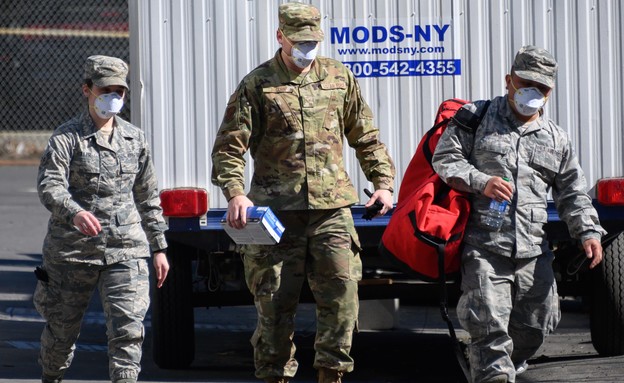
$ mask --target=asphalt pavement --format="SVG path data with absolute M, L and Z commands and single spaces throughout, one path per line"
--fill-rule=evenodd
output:
M 39 382 L 40 371 L 37 361 L 40 334 L 44 324 L 32 306 L 32 295 L 36 281 L 32 272 L 41 259 L 41 248 L 49 213 L 40 205 L 35 192 L 36 167 L 30 166 L 0 166 L 0 382 Z M 448 332 L 437 307 L 400 304 L 390 323 L 392 328 L 373 329 L 374 325 L 365 325 L 354 337 L 353 355 L 356 362 L 356 370 L 345 377 L 344 382 L 462 382 L 461 370 L 456 362 Z M 256 319 L 254 307 L 244 306 L 221 308 L 196 308 L 196 342 L 195 359 L 190 368 L 182 370 L 164 370 L 155 365 L 151 358 L 151 335 L 150 316 L 146 320 L 146 335 L 141 382 L 258 382 L 253 376 L 253 355 L 249 341 Z M 563 319 L 559 327 L 529 363 L 529 370 L 519 377 L 517 382 L 624 382 L 624 357 L 600 358 L 591 344 L 587 311 L 582 303 L 572 298 L 562 301 Z M 105 327 L 99 303 L 94 299 L 85 318 L 74 361 L 64 381 L 99 383 L 108 381 Z M 315 382 L 315 370 L 311 367 L 314 355 L 314 305 L 306 304 L 300 307 L 297 318 L 297 334 L 295 338 L 300 369 L 295 382 Z M 377 310 L 376 302 L 363 303 L 363 310 Z M 458 330 L 459 337 L 465 336 L 464 331 Z

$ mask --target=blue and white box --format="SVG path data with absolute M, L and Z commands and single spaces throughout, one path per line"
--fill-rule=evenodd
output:
M 221 225 L 234 242 L 238 244 L 249 244 L 272 245 L 279 243 L 285 228 L 269 207 L 263 206 L 252 206 L 247 209 L 247 221 L 246 226 L 242 229 L 236 229 L 229 226 L 226 220 L 227 213 L 221 218 Z

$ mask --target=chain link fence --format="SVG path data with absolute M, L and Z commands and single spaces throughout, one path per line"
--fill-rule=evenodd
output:
M 88 56 L 96 54 L 115 56 L 129 62 L 128 0 L 103 0 L 99 1 L 81 0 L 0 0 L 0 160 L 38 160 L 53 130 L 83 110 L 86 103 L 81 91 L 84 61 Z M 129 96 L 120 116 L 130 120 Z

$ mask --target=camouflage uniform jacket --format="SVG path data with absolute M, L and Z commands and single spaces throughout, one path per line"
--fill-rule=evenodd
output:
M 485 116 L 474 135 L 451 123 L 439 140 L 433 158 L 434 169 L 444 181 L 456 189 L 471 193 L 471 213 L 464 239 L 469 244 L 503 255 L 524 258 L 540 255 L 549 248 L 543 226 L 547 221 L 547 200 L 549 191 L 551 191 L 559 216 L 565 221 L 572 236 L 583 241 L 591 237 L 599 239 L 606 233 L 600 224 L 591 199 L 586 193 L 586 181 L 567 134 L 553 122 L 541 117 L 526 125 L 515 118 L 506 96 L 494 98 Z M 500 231 L 491 231 L 482 222 L 491 200 L 482 193 L 491 176 L 507 177 L 513 185 L 514 195 Z M 483 101 L 464 106 L 474 111 L 482 106 Z
M 257 67 L 243 79 L 229 101 L 212 152 L 213 167 L 212 182 L 221 188 L 227 199 L 244 194 L 244 154 L 249 149 L 254 162 L 254 173 L 248 197 L 257 205 L 265 205 L 280 210 L 329 209 L 347 206 L 358 201 L 358 195 L 345 169 L 343 158 L 343 145 L 345 136 L 349 145 L 354 148 L 364 174 L 374 185 L 375 189 L 391 189 L 394 178 L 394 166 L 385 146 L 379 139 L 379 132 L 373 123 L 372 112 L 361 96 L 358 84 L 350 71 L 338 61 L 327 58 L 317 58 L 309 73 L 297 75 L 289 71 L 282 60 L 279 49 L 274 58 Z
M 162 215 L 158 193 L 158 187 L 150 152 L 143 131 L 115 116 L 115 127 L 110 144 L 98 134 L 90 116 L 86 112 L 56 128 L 42 157 L 37 180 L 40 200 L 51 213 L 43 250 L 46 257 L 52 261 L 91 263 L 99 265 L 113 263 L 134 258 L 149 257 L 149 250 L 161 250 L 167 247 L 164 232 L 167 227 Z M 82 210 L 90 211 L 100 222 L 103 231 L 94 237 L 89 237 L 79 232 L 73 225 L 73 217 Z

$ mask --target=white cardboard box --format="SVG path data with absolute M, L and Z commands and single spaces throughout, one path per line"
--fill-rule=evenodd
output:
M 269 207 L 257 206 L 252 206 L 247 209 L 247 225 L 242 229 L 236 229 L 229 226 L 226 221 L 227 212 L 221 219 L 221 225 L 234 242 L 238 244 L 252 244 L 273 245 L 279 243 L 285 228 Z

